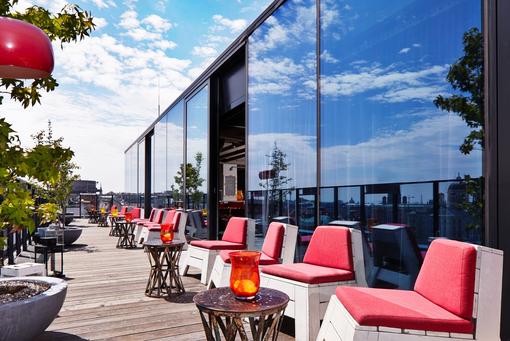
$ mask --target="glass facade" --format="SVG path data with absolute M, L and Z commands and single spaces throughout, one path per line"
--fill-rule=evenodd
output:
M 248 167 L 249 215 L 257 220 L 258 230 L 264 231 L 273 218 L 284 219 L 293 222 L 299 222 L 301 228 L 312 230 L 315 225 L 315 194 L 317 174 L 316 163 L 317 138 L 316 89 L 317 70 L 316 59 L 316 3 L 312 0 L 287 1 L 250 36 L 248 50 Z
M 202 210 L 204 215 L 207 215 L 207 197 L 208 153 L 209 129 L 208 130 L 209 116 L 209 98 L 208 87 L 205 86 L 186 102 L 186 161 L 187 165 L 186 170 L 186 208 L 198 210 Z
M 371 285 L 402 286 L 401 281 L 381 283 L 377 279 L 378 270 L 387 265 L 391 271 L 408 277 L 405 283 L 410 286 L 416 269 L 406 269 L 406 260 L 414 257 L 419 265 L 431 241 L 439 236 L 483 244 L 483 204 L 482 149 L 477 145 L 471 150 L 465 148 L 465 139 L 473 130 L 459 114 L 451 99 L 464 98 L 471 110 L 481 110 L 483 84 L 475 82 L 467 94 L 458 79 L 466 75 L 475 78 L 481 71 L 482 58 L 470 58 L 471 49 L 464 49 L 464 43 L 480 39 L 482 11 L 480 0 L 398 0 L 394 1 L 362 0 L 351 3 L 340 0 L 287 0 L 251 33 L 247 42 L 247 89 L 246 118 L 246 212 L 257 221 L 257 234 L 262 237 L 271 220 L 285 221 L 299 226 L 299 259 L 305 250 L 310 236 L 317 225 L 330 223 L 336 220 L 358 222 L 367 247 L 367 272 L 373 275 Z M 209 129 L 209 86 L 204 84 L 203 88 L 188 96 L 186 101 L 176 104 L 154 128 L 153 149 L 153 185 L 154 204 L 159 195 L 187 208 L 198 210 L 207 218 L 207 183 L 219 179 L 208 179 L 208 169 L 220 164 L 211 164 L 208 153 L 211 135 Z M 126 152 L 126 167 L 139 170 L 126 170 L 126 188 L 143 194 L 144 142 Z M 388 249 L 398 248 L 403 239 L 391 244 L 386 242 L 405 235 L 414 253 L 395 252 L 391 255 L 385 254 Z M 459 68 L 458 61 L 463 57 L 474 60 L 468 71 Z

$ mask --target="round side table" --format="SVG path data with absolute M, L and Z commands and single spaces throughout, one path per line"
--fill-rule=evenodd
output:
M 159 297 L 170 296 L 173 288 L 178 293 L 184 293 L 185 291 L 179 272 L 179 261 L 182 250 L 185 243 L 182 241 L 173 241 L 169 243 L 162 243 L 161 240 L 155 240 L 144 243 L 144 248 L 148 255 L 149 261 L 151 268 L 149 277 L 145 292 L 146 295 L 152 297 Z
M 290 298 L 284 293 L 277 290 L 266 288 L 261 288 L 255 300 L 251 301 L 245 301 L 237 300 L 229 287 L 222 287 L 201 292 L 195 296 L 193 300 L 199 310 L 206 336 L 208 341 L 221 340 L 221 333 L 226 341 L 233 341 L 238 333 L 242 341 L 248 340 L 248 337 L 243 320 L 248 320 L 249 327 L 254 341 L 271 340 L 277 340 L 283 314 Z

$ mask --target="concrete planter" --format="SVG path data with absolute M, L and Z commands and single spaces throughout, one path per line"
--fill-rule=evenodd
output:
M 0 341 L 14 340 L 18 341 L 33 340 L 38 336 L 50 325 L 57 315 L 61 308 L 65 299 L 67 291 L 67 283 L 61 279 L 49 277 L 16 277 L 12 278 L 0 278 L 0 281 L 35 281 L 44 282 L 51 285 L 49 289 L 39 295 L 23 300 L 7 303 L 0 305 L 0 321 L 2 321 L 2 326 L 0 329 Z
M 81 228 L 71 227 L 65 227 L 64 232 L 64 244 L 67 246 L 72 244 L 80 237 L 82 233 L 82 229 Z

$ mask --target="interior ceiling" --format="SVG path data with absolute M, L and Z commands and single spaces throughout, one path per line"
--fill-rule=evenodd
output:
M 220 156 L 220 162 L 227 163 L 236 163 L 242 165 L 244 164 L 245 152 L 245 125 L 244 104 L 241 104 L 228 112 L 221 115 L 220 120 L 220 132 L 219 136 Z

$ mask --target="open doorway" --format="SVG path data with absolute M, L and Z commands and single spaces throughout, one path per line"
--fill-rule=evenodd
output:
M 218 71 L 215 75 L 213 83 L 217 89 L 215 106 L 217 115 L 217 133 L 216 144 L 217 156 L 211 165 L 217 171 L 217 203 L 218 237 L 222 235 L 228 221 L 233 216 L 245 216 L 245 202 L 244 198 L 246 191 L 245 179 L 246 171 L 246 139 L 245 134 L 246 130 L 245 107 L 246 87 L 245 54 L 244 47 L 231 56 Z

